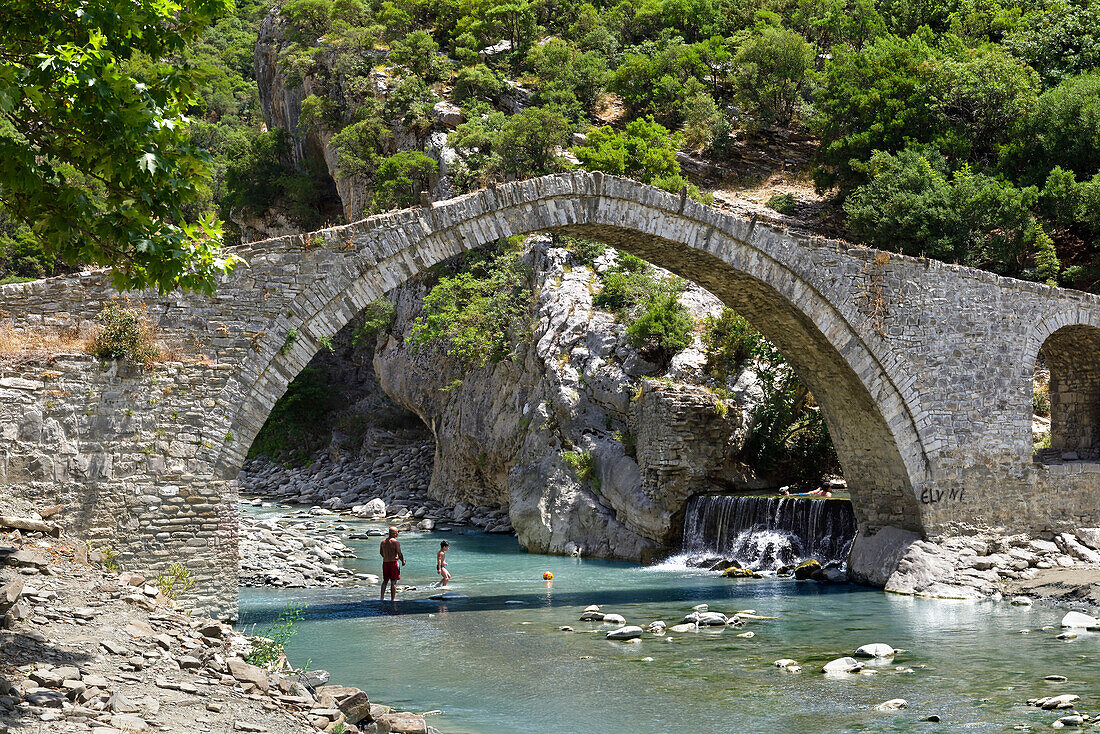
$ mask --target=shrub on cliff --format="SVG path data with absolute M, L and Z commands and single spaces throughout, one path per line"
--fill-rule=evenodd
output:
M 99 359 L 125 359 L 135 364 L 148 365 L 157 360 L 161 354 L 160 348 L 156 345 L 153 328 L 145 314 L 144 307 L 135 308 L 116 300 L 107 304 L 97 317 L 97 325 L 90 342 L 90 352 Z

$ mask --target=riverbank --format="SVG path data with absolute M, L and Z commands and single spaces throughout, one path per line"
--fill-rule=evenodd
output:
M 0 730 L 6 734 L 121 734 L 143 731 L 294 734 L 338 730 L 342 723 L 344 732 L 402 732 L 426 734 L 432 730 L 421 716 L 372 703 L 361 689 L 330 684 L 327 671 L 291 671 L 278 651 L 273 654 L 274 670 L 249 664 L 261 650 L 252 639 L 215 620 L 196 617 L 174 608 L 165 592 L 168 581 L 103 569 L 89 562 L 86 546 L 72 539 L 36 538 L 0 534 Z M 182 576 L 170 594 L 186 583 Z

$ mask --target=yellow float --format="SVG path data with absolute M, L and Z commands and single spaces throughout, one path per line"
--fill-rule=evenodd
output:
M 548 571 L 547 571 L 543 573 L 543 579 L 546 580 L 552 580 L 553 578 L 553 573 Z

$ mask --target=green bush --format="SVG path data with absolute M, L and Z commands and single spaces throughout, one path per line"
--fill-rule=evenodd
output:
M 790 216 L 794 214 L 796 209 L 796 200 L 792 193 L 782 193 L 771 196 L 765 205 L 782 214 Z
M 97 324 L 91 339 L 90 348 L 93 355 L 100 359 L 125 359 L 133 363 L 148 366 L 160 357 L 161 349 L 156 345 L 153 329 L 145 314 L 144 307 L 134 308 L 118 300 L 114 300 L 107 304 L 96 318 Z
M 596 260 L 603 256 L 607 249 L 607 245 L 601 242 L 567 236 L 557 236 L 556 241 L 559 246 L 565 247 L 576 260 L 589 267 L 594 267 Z
M 422 30 L 417 30 L 407 35 L 400 41 L 392 45 L 389 59 L 394 63 L 403 67 L 412 73 L 426 80 L 433 80 L 438 79 L 445 69 L 447 64 L 445 57 L 440 56 L 438 43 L 426 32 Z
M 441 278 L 425 297 L 421 311 L 415 319 L 408 341 L 415 351 L 436 344 L 447 354 L 470 368 L 510 359 L 517 344 L 529 336 L 529 323 L 534 296 L 530 280 L 530 269 L 520 258 L 516 251 L 505 251 L 485 254 L 484 259 L 474 261 L 466 270 Z
M 465 67 L 458 71 L 455 80 L 453 92 L 454 98 L 458 101 L 478 100 L 491 103 L 497 99 L 504 89 L 504 84 L 498 76 L 487 66 L 483 64 L 478 64 L 470 67 Z
M 598 492 L 600 487 L 600 483 L 596 469 L 594 457 L 590 451 L 569 450 L 562 453 L 561 457 L 573 470 L 576 477 L 579 481 L 591 483 Z
M 383 297 L 368 303 L 359 316 L 361 320 L 354 330 L 352 341 L 353 345 L 362 348 L 373 347 L 378 335 L 389 330 L 392 326 L 396 317 L 396 305 L 388 299 Z
M 750 360 L 762 359 L 769 363 L 782 362 L 781 357 L 774 347 L 739 314 L 731 309 L 724 307 L 718 316 L 707 316 L 704 320 L 701 338 L 705 350 L 707 374 L 716 379 L 723 381 L 735 373 Z
M 273 623 L 267 628 L 257 631 L 253 625 L 251 636 L 251 650 L 247 658 L 247 662 L 260 667 L 272 668 L 278 664 L 285 653 L 285 647 L 297 632 L 298 625 L 304 617 L 305 606 L 300 604 L 287 604 L 281 610 Z
M 788 125 L 794 117 L 806 86 L 814 54 L 812 48 L 801 35 L 793 31 L 771 25 L 762 25 L 753 30 L 740 44 L 732 61 L 734 78 L 738 97 L 759 125 Z
M 429 187 L 430 178 L 439 171 L 439 163 L 420 151 L 401 151 L 379 161 L 374 175 L 375 193 L 373 204 L 376 211 L 409 207 L 419 202 L 419 193 Z
M 665 363 L 675 354 L 691 345 L 693 339 L 694 319 L 688 311 L 679 301 L 675 294 L 663 293 L 649 300 L 645 307 L 628 326 L 626 333 L 632 345 L 661 363 Z

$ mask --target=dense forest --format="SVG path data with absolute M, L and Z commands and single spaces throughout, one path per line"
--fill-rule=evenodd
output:
M 452 178 L 459 190 L 576 166 L 624 174 L 676 191 L 686 184 L 673 153 L 679 148 L 720 163 L 743 141 L 794 129 L 814 141 L 813 180 L 843 220 L 850 238 L 876 247 L 976 266 L 1008 275 L 1094 290 L 1100 280 L 1100 0 L 1033 0 L 1009 4 L 953 0 L 633 0 L 596 3 L 571 0 L 289 0 L 278 8 L 283 30 L 278 63 L 289 80 L 310 79 L 299 127 L 325 131 L 339 155 L 339 174 L 367 181 L 373 193 L 361 214 L 406 205 L 439 164 L 416 147 L 432 124 L 432 106 L 443 98 L 460 106 L 464 120 L 450 135 L 450 144 L 463 153 Z M 333 190 L 327 172 L 291 154 L 291 131 L 265 129 L 258 104 L 253 58 L 260 25 L 271 5 L 241 0 L 234 11 L 206 30 L 179 59 L 203 69 L 205 77 L 191 108 L 191 139 L 214 158 L 214 174 L 199 205 L 228 219 L 277 207 L 302 228 L 331 223 Z M 0 214 L 0 267 L 8 278 L 42 277 L 65 267 L 39 245 L 33 232 Z M 529 91 L 524 109 L 511 113 L 500 106 L 501 95 L 518 86 Z M 571 145 L 574 131 L 589 135 L 568 158 L 557 153 Z M 384 69 L 389 88 L 381 95 L 371 73 Z M 405 149 L 393 150 L 396 129 Z

